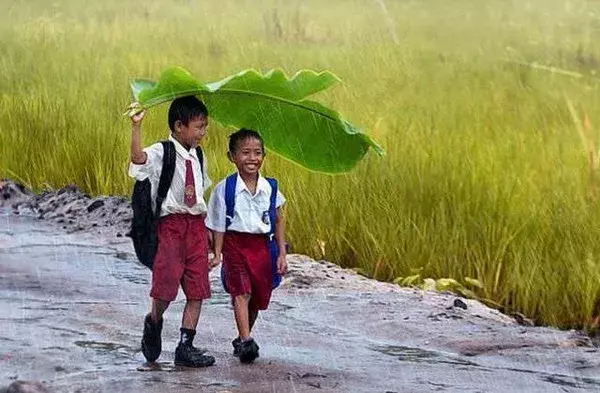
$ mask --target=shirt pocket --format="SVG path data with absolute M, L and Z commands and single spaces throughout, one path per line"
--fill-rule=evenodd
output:
M 255 217 L 259 219 L 262 225 L 271 225 L 268 218 L 269 202 L 270 202 L 268 197 L 262 192 L 254 198 L 253 203 L 253 208 L 255 215 Z

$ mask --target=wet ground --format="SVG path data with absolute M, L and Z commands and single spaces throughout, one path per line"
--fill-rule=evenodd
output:
M 230 342 L 236 334 L 228 298 L 213 274 L 213 298 L 204 305 L 196 341 L 217 358 L 216 366 L 204 369 L 179 369 L 171 366 L 183 303 L 182 294 L 167 312 L 165 319 L 163 353 L 155 370 L 145 367 L 140 347 L 142 320 L 147 310 L 150 272 L 135 261 L 129 239 L 89 231 L 67 234 L 60 226 L 31 216 L 16 215 L 0 210 L 0 386 L 19 380 L 41 380 L 56 392 L 168 392 L 172 391 L 237 392 L 567 392 L 600 391 L 600 351 L 591 345 L 588 339 L 575 333 L 544 328 L 520 326 L 511 319 L 472 301 L 465 301 L 466 309 L 456 306 L 452 295 L 418 291 L 371 283 L 373 290 L 358 290 L 351 277 L 317 281 L 315 272 L 332 268 L 300 256 L 292 256 L 290 280 L 276 292 L 270 309 L 260 316 L 254 336 L 261 347 L 261 356 L 253 365 L 241 365 L 232 355 Z

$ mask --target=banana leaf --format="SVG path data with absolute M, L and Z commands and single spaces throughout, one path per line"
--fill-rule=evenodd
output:
M 225 126 L 253 129 L 261 133 L 267 149 L 310 170 L 328 173 L 342 173 L 350 170 L 362 159 L 370 147 L 383 156 L 383 151 L 368 135 L 341 118 L 337 112 L 306 98 L 339 82 L 336 76 L 328 72 L 316 73 L 305 69 L 289 79 L 281 70 L 272 70 L 264 75 L 254 70 L 246 70 L 216 82 L 203 84 L 182 67 L 172 67 L 163 71 L 158 82 L 138 78 L 131 83 L 132 96 L 141 104 L 139 111 L 187 95 L 198 95 L 208 107 L 210 117 Z

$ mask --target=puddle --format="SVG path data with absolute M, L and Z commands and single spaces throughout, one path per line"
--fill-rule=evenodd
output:
M 130 347 L 126 345 L 117 343 L 109 342 L 85 341 L 75 341 L 74 344 L 79 347 L 93 349 L 101 351 L 111 352 L 115 351 L 120 352 L 134 353 L 137 352 Z
M 293 306 L 291 306 L 287 304 L 282 303 L 278 301 L 271 301 L 269 308 L 269 309 L 273 310 L 282 311 L 286 311 L 296 308 Z
M 139 274 L 139 272 L 130 272 L 114 271 L 110 273 L 115 278 L 124 280 L 133 284 L 145 285 L 149 285 L 150 281 L 146 276 Z
M 120 260 L 128 261 L 129 260 L 133 260 L 133 256 L 129 253 L 123 252 L 117 252 L 115 255 L 116 258 Z
M 0 318 L 0 322 L 7 321 L 5 322 L 24 323 L 31 323 L 38 322 L 44 319 L 44 316 L 39 316 L 35 317 L 18 317 L 14 318 L 8 317 L 2 317 Z
M 464 366 L 472 366 L 479 367 L 479 365 L 475 363 L 462 359 L 459 357 L 432 351 L 425 350 L 417 348 L 402 346 L 377 346 L 370 349 L 388 355 L 396 357 L 401 361 L 413 362 L 416 363 L 439 364 L 450 364 Z
M 55 331 L 59 331 L 73 334 L 75 335 L 84 336 L 87 334 L 86 333 L 79 331 L 71 329 L 55 326 L 45 324 L 41 324 L 40 326 L 49 328 L 50 329 Z
M 12 252 L 16 250 L 24 250 L 25 252 L 34 251 L 31 249 L 38 248 L 49 248 L 53 249 L 58 248 L 62 251 L 66 251 L 71 248 L 78 249 L 84 249 L 87 251 L 86 254 L 101 255 L 110 256 L 115 256 L 115 252 L 107 248 L 97 247 L 92 247 L 86 244 L 68 243 L 26 243 L 24 244 L 18 245 L 10 247 L 3 247 L 2 250 L 3 253 L 8 253 Z
M 21 307 L 20 309 L 25 310 L 33 310 L 52 311 L 68 311 L 69 309 L 70 308 L 64 307 L 53 307 L 51 306 L 47 307 L 39 306 L 41 307 L 26 306 L 25 307 Z
M 576 388 L 583 389 L 593 387 L 600 391 L 600 381 L 590 378 L 579 378 L 567 376 L 557 375 L 545 375 L 540 378 L 546 382 L 565 387 Z

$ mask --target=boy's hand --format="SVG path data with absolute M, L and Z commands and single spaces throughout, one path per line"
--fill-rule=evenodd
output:
M 141 123 L 146 114 L 146 110 L 142 110 L 141 106 L 138 102 L 134 102 L 129 106 L 127 110 L 124 114 L 125 115 L 129 116 L 132 121 L 133 124 L 137 125 Z
M 221 264 L 222 260 L 222 259 L 221 255 L 215 255 L 209 262 L 209 269 L 211 270 Z
M 288 267 L 285 254 L 280 254 L 277 260 L 277 273 L 281 275 L 285 275 L 287 272 Z

